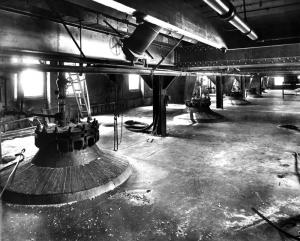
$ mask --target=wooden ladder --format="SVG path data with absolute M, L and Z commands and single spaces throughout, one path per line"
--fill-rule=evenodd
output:
M 67 73 L 67 79 L 72 87 L 78 108 L 81 119 L 82 118 L 86 117 L 91 118 L 91 111 L 89 97 L 87 86 L 86 79 L 82 77 L 77 73 Z

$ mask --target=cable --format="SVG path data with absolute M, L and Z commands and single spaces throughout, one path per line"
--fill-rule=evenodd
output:
M 289 238 L 300 241 L 300 238 L 296 237 L 297 236 L 292 235 L 289 233 L 283 230 L 276 225 L 268 219 L 257 210 L 256 209 L 252 207 L 251 209 L 264 220 L 278 231 L 282 233 L 288 237 Z
M 20 153 L 15 154 L 15 156 L 19 157 L 19 160 L 17 161 L 15 166 L 14 167 L 14 168 L 10 174 L 3 189 L 0 194 L 0 199 L 2 199 L 2 196 L 4 192 L 8 186 L 10 182 L 13 178 L 18 167 L 20 162 L 24 160 L 24 156 L 23 153 L 25 152 L 25 148 L 23 148 Z

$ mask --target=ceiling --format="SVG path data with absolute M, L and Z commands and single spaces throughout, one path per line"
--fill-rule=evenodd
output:
M 132 1 L 126 0 L 118 0 L 118 1 L 143 12 L 149 13 L 158 18 L 171 23 L 180 27 L 197 31 L 212 39 L 221 36 L 228 47 L 233 48 L 292 43 L 300 42 L 300 30 L 299 26 L 300 22 L 300 0 L 230 0 L 235 7 L 238 14 L 252 27 L 259 37 L 258 41 L 252 41 L 242 34 L 226 21 L 220 18 L 207 4 L 200 0 L 166 0 L 163 2 L 156 0 L 152 0 L 151 3 L 147 0 Z M 114 10 L 98 4 L 99 8 L 90 7 L 91 0 L 82 1 L 70 0 L 64 1 L 54 1 L 65 20 L 78 22 L 81 21 L 86 24 L 92 25 L 97 28 L 107 28 L 107 26 L 103 26 L 103 22 L 97 22 L 95 17 L 91 13 L 96 11 L 131 22 L 134 27 L 134 22 L 131 18 Z M 0 7 L 9 7 L 47 16 L 53 17 L 53 12 L 47 8 L 45 1 L 26 0 L 18 1 L 6 1 L 0 2 Z M 81 2 L 79 7 L 78 2 Z
M 241 35 L 242 34 L 227 22 L 223 20 L 210 8 L 202 1 L 192 0 L 189 2 L 196 8 L 201 10 L 202 14 L 214 24 L 221 31 L 221 35 L 224 37 L 225 41 L 229 48 L 236 48 L 252 46 L 256 46 L 280 44 L 295 43 L 300 42 L 300 30 L 299 26 L 300 22 L 299 16 L 300 16 L 300 0 L 231 0 L 231 2 L 235 7 L 238 14 L 252 27 L 259 37 L 259 39 L 254 42 Z
M 267 68 L 277 63 L 278 58 L 285 66 L 290 67 L 290 61 L 297 62 L 297 71 L 299 71 L 299 59 L 293 60 L 299 57 L 298 45 L 295 43 L 300 43 L 300 30 L 299 26 L 300 22 L 300 0 L 230 0 L 240 17 L 245 20 L 258 35 L 258 40 L 253 41 L 236 29 L 230 24 L 219 16 L 205 3 L 201 0 L 141 0 L 137 1 L 127 0 L 116 0 L 119 2 L 144 13 L 155 17 L 185 30 L 205 37 L 210 41 L 224 42 L 230 50 L 245 49 L 250 47 L 267 46 L 274 46 L 288 44 L 295 44 L 290 48 L 298 51 L 292 51 L 292 53 L 286 57 L 282 51 L 278 51 L 278 56 L 266 59 L 268 53 L 267 48 L 265 54 L 259 58 L 254 58 L 256 65 L 261 63 L 256 59 L 261 59 L 269 64 Z M 93 0 L 62 0 L 58 1 L 50 0 L 54 3 L 59 14 L 67 23 L 71 24 L 79 24 L 89 29 L 99 31 L 111 35 L 116 35 L 112 29 L 102 20 L 108 20 L 111 25 L 123 34 L 131 34 L 138 24 L 133 17 L 97 3 Z M 5 9 L 45 18 L 53 19 L 57 18 L 57 14 L 50 9 L 45 0 L 41 1 L 33 0 L 5 0 L 0 2 L 0 9 Z M 171 48 L 181 36 L 169 31 L 165 31 L 157 37 L 155 43 L 160 48 L 161 46 Z M 189 65 L 199 65 L 199 61 L 206 61 L 200 57 L 207 56 L 200 51 L 197 55 L 193 49 L 192 54 L 188 54 L 189 59 L 193 54 L 195 58 Z M 209 57 L 216 57 L 212 64 L 206 59 L 213 68 L 224 58 L 219 57 L 220 51 L 216 54 L 211 52 Z M 197 47 L 203 48 L 207 52 L 205 44 L 199 42 L 194 46 L 195 42 L 186 42 L 182 42 L 182 46 Z M 246 50 L 245 57 L 238 59 L 251 59 L 251 48 L 249 54 Z M 94 41 L 100 41 L 96 37 Z M 283 56 L 290 59 L 282 59 Z

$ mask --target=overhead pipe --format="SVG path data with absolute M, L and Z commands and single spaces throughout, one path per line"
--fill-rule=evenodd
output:
M 257 34 L 255 33 L 253 29 L 251 29 L 247 23 L 243 20 L 240 17 L 236 12 L 236 10 L 230 1 L 226 0 L 202 0 L 208 5 L 215 11 L 224 19 L 227 21 L 244 34 L 252 40 L 257 40 L 258 38 Z

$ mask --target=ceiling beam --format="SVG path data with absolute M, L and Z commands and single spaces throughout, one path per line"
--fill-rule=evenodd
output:
M 255 69 L 263 71 L 267 71 L 268 68 L 276 68 L 280 71 L 288 67 L 290 72 L 294 69 L 298 71 L 300 66 L 300 44 L 290 44 L 288 45 L 282 45 L 258 47 L 239 49 L 230 49 L 225 53 L 211 48 L 197 47 L 186 47 L 177 49 L 175 56 L 175 62 L 177 66 L 193 71 L 200 70 L 216 70 L 230 68 L 234 68 L 247 71 L 250 69 Z

